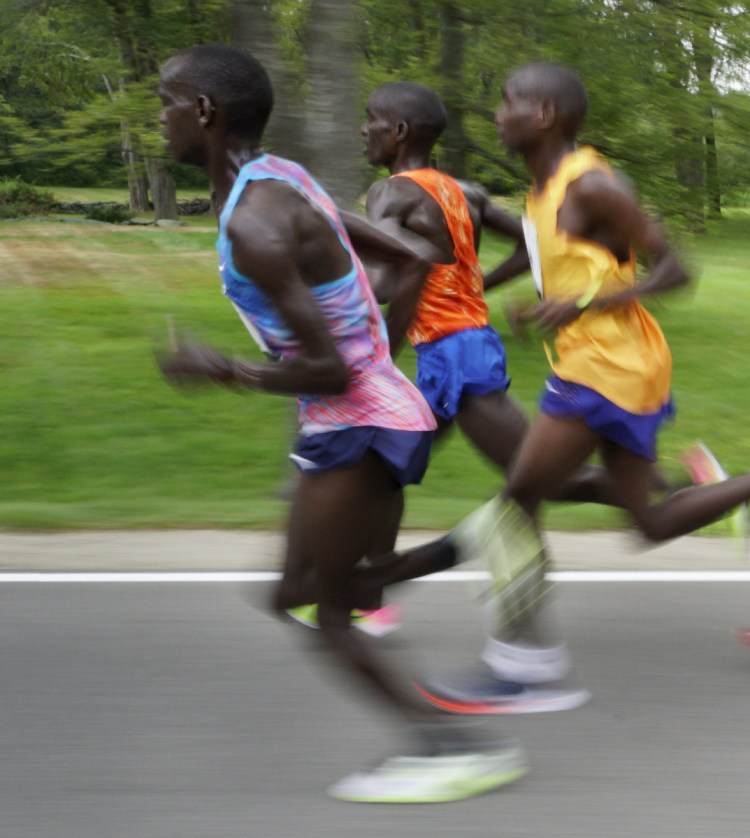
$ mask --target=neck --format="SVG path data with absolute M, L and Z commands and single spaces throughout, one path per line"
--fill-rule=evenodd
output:
M 405 149 L 403 153 L 399 153 L 395 160 L 389 166 L 389 170 L 392 175 L 407 171 L 411 171 L 416 169 L 431 168 L 430 155 L 431 157 L 431 149 L 426 151 L 413 149 Z
M 578 148 L 574 139 L 557 141 L 553 144 L 543 143 L 539 146 L 524 153 L 526 164 L 534 177 L 534 187 L 536 192 L 541 192 L 550 178 L 556 173 L 563 158 Z
M 241 139 L 234 142 L 226 142 L 216 149 L 209 155 L 209 159 L 204 169 L 214 193 L 218 212 L 220 213 L 238 176 L 240 169 L 249 162 L 261 156 L 264 152 L 260 140 Z

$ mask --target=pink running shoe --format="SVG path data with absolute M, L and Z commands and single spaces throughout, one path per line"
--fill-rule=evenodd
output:
M 372 637 L 383 637 L 392 633 L 401 627 L 402 621 L 400 608 L 394 604 L 388 604 L 376 610 L 356 610 L 353 614 L 352 626 Z
M 721 482 L 728 479 L 729 475 L 715 456 L 705 444 L 699 442 L 683 454 L 682 461 L 693 483 L 697 485 L 703 485 Z M 747 556 L 748 548 L 747 544 L 749 524 L 748 519 L 748 503 L 743 503 L 727 516 L 733 536 L 737 539 L 744 556 Z
M 710 450 L 705 444 L 699 442 L 683 453 L 682 461 L 694 484 L 700 485 L 720 482 L 728 478 L 727 473 Z

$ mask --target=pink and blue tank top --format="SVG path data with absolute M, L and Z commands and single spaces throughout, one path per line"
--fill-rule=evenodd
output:
M 241 274 L 234 268 L 231 243 L 225 232 L 232 213 L 248 182 L 270 179 L 283 181 L 294 187 L 328 220 L 351 259 L 352 268 L 346 275 L 310 289 L 325 319 L 351 377 L 345 393 L 334 395 L 303 395 L 298 398 L 301 434 L 307 435 L 361 426 L 369 426 L 418 431 L 434 429 L 435 422 L 429 407 L 417 389 L 394 365 L 390 355 L 386 327 L 363 267 L 355 253 L 334 203 L 322 187 L 297 163 L 265 154 L 246 164 L 240 171 L 220 217 L 217 247 L 224 293 L 233 303 L 245 325 L 264 351 L 284 358 L 293 356 L 300 350 L 298 341 L 281 317 L 269 296 L 248 277 Z

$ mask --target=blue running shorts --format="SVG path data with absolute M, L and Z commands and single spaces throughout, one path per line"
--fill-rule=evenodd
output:
M 597 434 L 647 460 L 656 461 L 656 439 L 658 430 L 663 423 L 674 418 L 676 411 L 671 400 L 655 413 L 645 414 L 634 414 L 619 407 L 591 388 L 563 380 L 552 374 L 547 380 L 539 403 L 541 411 L 550 416 L 584 419 L 588 427 Z
M 319 473 L 352 465 L 362 459 L 368 449 L 372 449 L 383 460 L 399 486 L 420 483 L 426 472 L 434 431 L 409 431 L 369 426 L 363 426 L 299 437 L 294 453 L 290 454 L 290 459 L 305 473 Z
M 506 371 L 506 353 L 501 339 L 491 326 L 480 328 L 461 330 L 433 342 L 422 343 L 415 346 L 417 357 L 417 385 L 434 413 L 449 421 L 459 412 L 463 395 L 482 395 L 497 391 L 506 391 L 511 383 Z

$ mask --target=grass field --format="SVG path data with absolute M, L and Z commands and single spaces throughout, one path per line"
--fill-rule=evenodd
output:
M 0 527 L 20 529 L 63 529 L 132 527 L 262 527 L 278 525 L 286 511 L 278 493 L 290 471 L 286 457 L 294 425 L 293 401 L 264 394 L 233 394 L 210 388 L 190 393 L 176 392 L 162 381 L 153 362 L 153 345 L 164 337 L 167 314 L 229 353 L 256 354 L 232 309 L 222 297 L 216 270 L 214 220 L 204 219 L 178 230 L 49 221 L 0 223 L 2 326 L 0 333 L 0 381 L 4 403 L 0 416 Z M 746 337 L 750 315 L 750 212 L 737 212 L 689 243 L 690 258 L 702 275 L 694 294 L 671 298 L 653 306 L 670 341 L 675 361 L 674 390 L 679 420 L 662 434 L 661 452 L 667 472 L 680 476 L 679 452 L 698 437 L 708 441 L 733 474 L 750 466 L 750 436 L 743 428 L 750 397 L 747 379 Z M 456 434 L 435 455 L 424 484 L 408 491 L 406 526 L 448 528 L 497 487 L 501 478 Z M 521 346 L 510 336 L 507 340 L 514 395 L 531 411 L 548 367 L 540 345 Z M 558 506 L 546 515 L 549 527 L 577 529 L 621 525 L 619 514 L 589 506 Z M 490 294 L 494 326 L 506 336 L 502 296 L 531 297 L 530 279 L 522 279 L 515 288 Z M 502 258 L 502 244 L 487 239 L 481 255 L 487 266 Z M 408 350 L 400 363 L 412 376 L 415 358 Z

